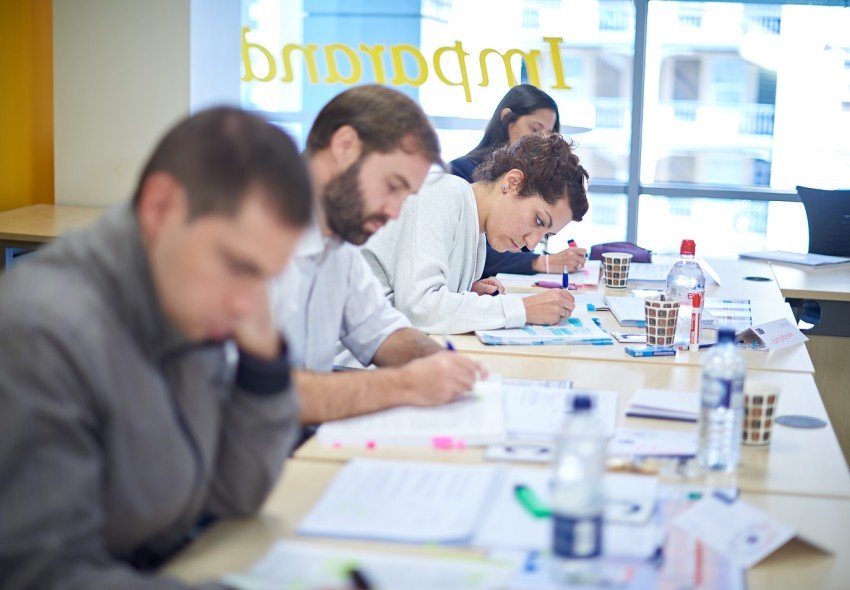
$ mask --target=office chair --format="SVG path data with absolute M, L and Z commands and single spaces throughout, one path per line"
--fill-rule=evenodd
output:
M 803 204 L 806 212 L 809 230 L 809 253 L 835 256 L 850 257 L 850 189 L 842 190 L 825 190 L 796 186 L 798 197 Z

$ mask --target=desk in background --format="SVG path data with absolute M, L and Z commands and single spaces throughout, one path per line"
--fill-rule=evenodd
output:
M 15 250 L 33 250 L 49 242 L 65 232 L 83 227 L 98 219 L 105 209 L 97 207 L 86 207 L 39 204 L 11 210 L 0 213 L 0 272 L 11 262 Z
M 772 263 L 772 270 L 783 296 L 793 300 L 804 300 L 816 302 L 820 308 L 820 322 L 805 333 L 810 339 L 807 346 L 815 371 L 815 380 L 829 414 L 832 419 L 845 456 L 850 455 L 850 264 L 821 268 L 809 268 L 776 263 Z
M 742 446 L 741 464 L 738 470 L 737 484 L 743 491 L 782 493 L 842 498 L 850 500 L 850 474 L 832 428 L 828 423 L 825 428 L 809 430 L 775 425 L 771 445 L 767 447 Z M 699 391 L 702 370 L 698 367 L 583 360 L 466 354 L 471 358 L 484 364 L 489 371 L 511 378 L 558 380 L 571 380 L 575 389 L 608 390 L 618 392 L 618 425 L 623 427 L 677 430 L 696 430 L 695 423 L 625 417 L 625 410 L 635 390 L 642 387 L 689 391 Z M 363 457 L 479 463 L 483 460 L 483 450 L 479 447 L 462 450 L 442 450 L 419 447 L 386 447 L 371 449 L 353 445 L 336 448 L 320 444 L 314 436 L 294 453 L 297 459 L 343 462 L 355 457 Z M 746 380 L 774 382 L 782 388 L 777 414 L 800 414 L 812 416 L 828 421 L 827 413 L 822 403 L 811 374 L 749 370 Z

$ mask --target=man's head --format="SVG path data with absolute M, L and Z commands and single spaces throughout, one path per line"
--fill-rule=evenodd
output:
M 326 223 L 331 231 L 346 241 L 360 245 L 389 220 L 398 217 L 404 198 L 420 189 L 430 165 L 441 162 L 437 136 L 426 115 L 414 101 L 400 92 L 378 85 L 366 85 L 350 89 L 333 98 L 318 114 L 307 139 L 307 153 L 317 179 L 322 179 L 320 189 Z
M 283 131 L 248 113 L 233 108 L 216 108 L 196 114 L 173 127 L 159 143 L 143 171 L 133 200 L 160 305 L 173 324 L 191 340 L 220 339 L 231 336 L 239 323 L 265 310 L 267 280 L 283 269 L 311 216 L 311 187 L 306 167 L 293 142 Z

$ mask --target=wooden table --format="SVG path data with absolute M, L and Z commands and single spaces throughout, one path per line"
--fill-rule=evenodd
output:
M 694 352 L 680 351 L 674 356 L 642 357 L 631 357 L 625 353 L 626 344 L 616 342 L 612 345 L 485 345 L 473 334 L 451 336 L 451 340 L 456 349 L 462 351 L 503 356 L 541 357 L 567 359 L 603 360 L 644 365 L 649 364 L 659 364 L 667 366 L 701 366 L 709 349 Z M 742 351 L 748 368 L 812 373 L 815 369 L 805 346 L 794 346 L 776 351 Z M 783 317 L 793 320 L 791 308 L 778 296 L 773 299 L 752 300 L 753 321 L 759 323 Z M 610 311 L 601 311 L 590 314 L 601 319 L 602 326 L 606 331 L 642 332 L 642 329 L 622 327 Z M 435 339 L 442 341 L 442 336 L 434 335 Z
M 737 476 L 737 485 L 743 490 L 844 498 L 850 499 L 850 474 L 811 374 L 805 373 L 778 373 L 767 371 L 748 371 L 746 380 L 778 383 L 781 388 L 778 414 L 802 414 L 816 417 L 829 422 L 825 428 L 811 430 L 797 429 L 778 425 L 774 427 L 772 444 L 768 447 L 742 446 L 741 462 Z M 618 392 L 618 424 L 623 427 L 683 430 L 696 430 L 695 424 L 662 420 L 625 418 L 625 410 L 635 390 L 642 387 L 659 388 L 683 391 L 699 391 L 701 370 L 692 366 L 668 366 L 569 359 L 535 358 L 468 354 L 486 366 L 488 370 L 506 377 L 536 379 L 571 380 L 575 389 L 609 390 Z M 335 448 L 322 444 L 314 437 L 296 451 L 295 456 L 300 459 L 342 462 L 354 457 L 370 457 L 480 463 L 483 459 L 483 448 L 470 448 L 462 451 L 404 447 L 367 448 L 354 446 Z
M 277 539 L 297 537 L 295 531 L 299 522 L 317 500 L 341 467 L 340 463 L 308 461 L 297 459 L 288 462 L 283 476 L 267 501 L 260 515 L 254 518 L 222 522 L 215 525 L 162 569 L 162 573 L 193 584 L 215 579 L 224 573 L 244 570 L 263 555 Z M 747 581 L 749 590 L 795 590 L 809 588 L 845 590 L 850 576 L 850 500 L 766 494 L 743 493 L 743 499 L 794 527 L 818 543 L 833 551 L 835 555 L 826 555 L 796 541 L 790 543 L 747 572 Z M 310 538 L 314 543 L 338 548 L 341 556 L 345 556 L 346 548 L 370 549 L 389 552 L 426 554 L 432 556 L 456 554 L 460 550 L 432 547 L 391 545 L 386 543 L 344 541 Z
M 2 212 L 0 212 L 0 271 L 9 263 L 11 249 L 22 249 L 31 250 L 51 241 L 62 233 L 85 226 L 99 218 L 106 209 L 98 207 L 86 207 L 38 204 Z
M 821 320 L 813 329 L 804 331 L 809 338 L 807 346 L 815 371 L 815 380 L 828 411 L 834 422 L 839 440 L 846 456 L 850 455 L 850 385 L 850 264 L 819 268 L 811 268 L 772 262 L 772 269 L 783 296 L 792 299 L 814 301 L 820 306 Z

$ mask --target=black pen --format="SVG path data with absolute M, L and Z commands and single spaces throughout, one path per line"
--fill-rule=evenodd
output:
M 356 568 L 352 568 L 348 570 L 349 580 L 353 588 L 357 590 L 372 590 L 373 587 L 362 571 Z

